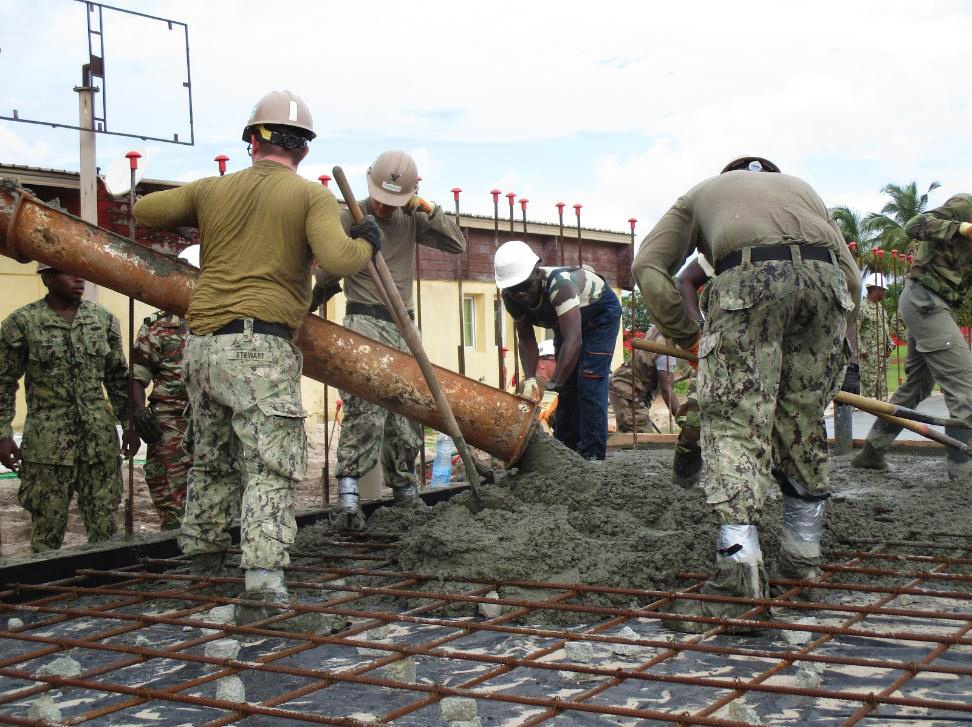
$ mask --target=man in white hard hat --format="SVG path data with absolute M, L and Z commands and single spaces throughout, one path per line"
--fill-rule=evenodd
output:
M 539 258 L 524 241 L 514 240 L 501 245 L 494 257 L 495 277 L 504 305 L 514 320 L 524 378 L 524 394 L 529 395 L 537 389 L 535 382 L 538 354 L 534 326 L 553 329 L 557 365 L 545 389 L 557 396 L 550 411 L 556 410 L 554 437 L 589 460 L 604 460 L 606 452 L 608 395 L 610 368 L 620 326 L 621 312 L 620 301 L 605 280 L 590 267 L 541 267 Z
M 861 395 L 886 401 L 888 395 L 887 377 L 888 367 L 888 359 L 893 349 L 890 337 L 887 316 L 883 301 L 886 295 L 886 288 L 883 274 L 875 272 L 869 275 L 865 281 L 866 296 L 860 308 L 857 321 L 860 386 Z
M 242 132 L 252 151 L 253 165 L 238 173 L 198 180 L 179 188 L 146 195 L 134 206 L 138 224 L 156 228 L 197 225 L 201 235 L 200 273 L 186 317 L 190 330 L 185 355 L 184 375 L 190 406 L 194 461 L 190 472 L 180 545 L 202 572 L 217 572 L 230 542 L 229 529 L 235 515 L 241 515 L 241 565 L 245 572 L 245 598 L 266 605 L 238 607 L 237 623 L 247 623 L 270 616 L 289 601 L 282 571 L 289 563 L 288 549 L 296 534 L 292 489 L 305 475 L 306 443 L 300 388 L 301 354 L 291 341 L 309 307 L 312 260 L 335 274 L 350 274 L 364 267 L 381 244 L 381 229 L 369 218 L 347 231 L 341 226 L 337 201 L 329 190 L 295 173 L 315 135 L 309 109 L 297 95 L 284 91 L 267 94 L 258 102 Z
M 438 205 L 427 201 L 418 195 L 418 167 L 406 152 L 394 150 L 380 154 L 367 171 L 368 198 L 359 201 L 362 212 L 375 217 L 384 237 L 382 254 L 402 299 L 411 314 L 412 296 L 417 244 L 456 254 L 465 251 L 465 240 L 454 220 Z M 392 489 L 396 506 L 420 505 L 415 478 L 415 460 L 423 444 L 420 424 L 347 392 L 339 394 L 344 403 L 344 416 L 336 455 L 339 496 L 339 509 L 335 516 L 335 526 L 340 529 L 361 530 L 365 524 L 359 504 L 358 480 L 380 461 L 385 484 Z M 398 350 L 407 351 L 407 345 L 367 271 L 344 277 L 346 304 L 344 326 Z M 317 276 L 313 299 L 315 308 L 339 290 L 337 283 L 339 276 L 324 268 Z M 349 211 L 343 209 L 341 218 L 346 230 L 353 224 Z

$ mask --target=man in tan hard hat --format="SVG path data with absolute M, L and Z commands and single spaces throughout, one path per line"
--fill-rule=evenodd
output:
M 306 441 L 300 389 L 301 355 L 291 340 L 308 310 L 312 261 L 340 276 L 360 270 L 381 246 L 381 229 L 369 218 L 347 230 L 341 226 L 336 198 L 326 188 L 295 173 L 315 135 L 310 111 L 299 97 L 285 90 L 262 97 L 244 126 L 242 138 L 251 146 L 252 166 L 231 175 L 201 179 L 179 188 L 147 195 L 134 206 L 138 223 L 155 229 L 195 224 L 201 233 L 200 273 L 186 317 L 190 331 L 185 353 L 184 377 L 191 410 L 190 426 L 194 459 L 190 474 L 180 545 L 202 572 L 217 572 L 230 542 L 229 529 L 234 517 L 240 514 L 242 560 L 247 600 L 265 602 L 264 607 L 239 607 L 236 623 L 247 623 L 273 615 L 288 599 L 283 573 L 296 531 L 292 488 L 305 477 Z
M 382 254 L 405 304 L 411 311 L 416 245 L 423 245 L 454 254 L 465 251 L 465 241 L 454 221 L 441 207 L 418 196 L 418 169 L 414 160 L 404 151 L 382 152 L 366 172 L 369 197 L 358 202 L 363 213 L 374 215 L 384 235 Z M 419 503 L 415 477 L 415 459 L 423 443 L 420 424 L 342 390 L 345 413 L 336 457 L 339 494 L 339 510 L 335 520 L 336 528 L 358 530 L 364 526 L 364 518 L 359 506 L 358 480 L 381 460 L 384 481 L 393 491 L 396 505 L 411 505 Z M 344 290 L 347 301 L 343 324 L 356 332 L 405 352 L 408 347 L 368 273 L 360 272 L 344 278 Z M 337 274 L 323 266 L 314 289 L 314 306 L 319 305 L 337 290 Z M 352 222 L 350 212 L 342 211 L 342 222 L 348 230 Z

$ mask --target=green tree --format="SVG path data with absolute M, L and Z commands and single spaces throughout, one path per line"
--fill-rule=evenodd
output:
M 912 252 L 913 243 L 904 232 L 904 226 L 911 218 L 927 209 L 929 194 L 941 185 L 937 182 L 932 182 L 925 193 L 919 195 L 915 181 L 903 186 L 891 183 L 884 186 L 881 191 L 891 198 L 882 209 L 880 213 L 872 213 L 864 220 L 878 237 L 877 246 L 887 252 L 896 249 L 900 252 Z
M 636 291 L 625 294 L 622 299 L 622 329 L 627 330 L 632 329 L 636 331 L 646 332 L 652 324 L 644 299 L 640 291 Z M 634 315 L 632 319 L 632 296 L 634 296 Z
M 878 238 L 867 218 L 845 205 L 840 205 L 829 209 L 830 215 L 839 229 L 846 243 L 854 243 L 853 253 L 856 259 L 867 269 L 871 269 L 870 265 L 864 261 L 869 261 L 874 258 L 869 255 Z

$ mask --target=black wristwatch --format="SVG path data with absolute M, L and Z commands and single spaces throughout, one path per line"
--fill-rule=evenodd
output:
M 547 382 L 546 389 L 547 391 L 559 394 L 562 389 L 562 384 L 559 384 L 552 380 Z

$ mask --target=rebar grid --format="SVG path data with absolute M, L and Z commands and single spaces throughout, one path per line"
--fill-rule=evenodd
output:
M 63 720 L 76 725 L 110 716 L 138 724 L 137 710 L 167 704 L 192 711 L 195 724 L 224 725 L 259 716 L 323 724 L 447 724 L 434 707 L 446 696 L 468 697 L 496 721 L 533 725 L 580 713 L 682 724 L 742 725 L 754 723 L 754 713 L 740 712 L 740 702 L 770 718 L 778 703 L 824 715 L 829 704 L 833 723 L 852 725 L 874 713 L 956 717 L 972 712 L 972 665 L 941 659 L 951 651 L 972 654 L 972 592 L 952 588 L 972 579 L 969 537 L 953 535 L 954 543 L 903 541 L 866 550 L 834 550 L 828 556 L 847 560 L 828 564 L 817 581 L 773 580 L 784 593 L 773 599 L 724 598 L 697 593 L 706 574 L 682 574 L 699 582 L 679 592 L 517 580 L 447 579 L 396 570 L 394 543 L 331 540 L 313 561 L 297 562 L 288 569 L 288 588 L 299 598 L 285 612 L 247 627 L 207 620 L 213 607 L 244 604 L 240 571 L 213 578 L 166 570 L 184 564 L 177 560 L 152 560 L 117 570 L 80 569 L 74 578 L 40 585 L 18 585 L 0 593 L 0 613 L 21 616 L 27 625 L 0 630 L 6 654 L 0 660 L 0 723 L 23 724 L 32 698 L 55 689 L 73 698 Z M 749 607 L 736 619 L 677 616 L 712 626 L 705 634 L 682 638 L 658 627 L 674 599 L 720 600 Z M 213 682 L 235 674 L 254 687 L 260 698 L 235 703 L 211 697 Z M 291 616 L 318 613 L 334 622 L 334 634 L 282 631 Z M 77 675 L 36 673 L 58 651 L 88 663 Z M 199 652 L 207 643 L 229 637 L 240 640 L 249 658 L 224 658 Z M 589 625 L 572 628 L 529 624 L 541 616 L 583 618 Z M 598 659 L 566 660 L 568 642 L 585 642 L 598 651 Z M 645 603 L 639 607 L 597 606 L 577 601 L 596 596 Z M 823 681 L 796 684 L 788 671 L 823 669 Z M 879 688 L 861 690 L 844 673 L 851 669 Z M 890 644 L 910 658 L 877 658 Z M 389 669 L 414 664 L 421 672 L 413 678 Z M 499 610 L 492 618 L 470 616 L 478 606 Z M 529 597 L 494 597 L 508 589 L 527 590 Z M 780 618 L 778 608 L 802 617 L 797 623 Z M 759 637 L 730 636 L 726 633 L 755 629 Z M 935 581 L 948 584 L 948 590 L 925 587 Z M 949 688 L 924 684 L 935 677 Z M 807 597 L 811 588 L 828 598 Z M 625 625 L 636 635 L 617 633 Z

